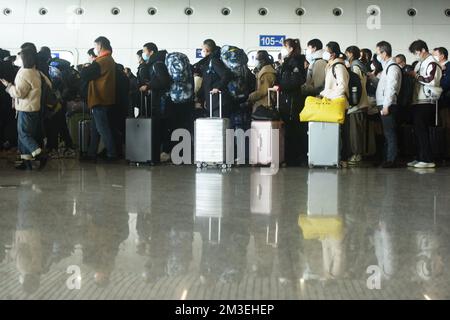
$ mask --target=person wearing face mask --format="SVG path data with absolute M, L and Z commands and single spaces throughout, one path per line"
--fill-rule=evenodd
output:
M 231 97 L 229 96 L 227 86 L 232 78 L 231 72 L 220 59 L 220 47 L 217 46 L 214 40 L 210 39 L 206 39 L 203 43 L 202 48 L 202 60 L 199 64 L 202 72 L 202 86 L 198 93 L 200 101 L 204 101 L 205 108 L 208 114 L 210 109 L 210 92 L 216 93 L 222 92 L 222 116 L 225 118 L 229 118 L 231 113 Z M 214 118 L 219 116 L 219 99 L 217 94 L 213 98 L 213 104 L 212 109 Z
M 257 52 L 256 59 L 258 63 L 256 69 L 257 70 L 256 77 L 256 90 L 249 95 L 248 101 L 252 106 L 252 113 L 260 106 L 267 107 L 267 100 L 268 89 L 273 87 L 276 81 L 276 72 L 274 68 L 274 62 L 272 56 L 270 56 L 268 52 L 264 50 Z
M 156 44 L 151 42 L 144 44 L 143 49 L 142 57 L 147 67 L 147 75 L 143 77 L 143 83 L 140 87 L 140 91 L 150 96 L 151 104 L 153 107 L 151 114 L 154 121 L 152 123 L 152 132 L 153 154 L 160 157 L 155 156 L 154 163 L 170 161 L 171 145 L 169 123 L 170 123 L 171 111 L 168 106 L 169 100 L 166 95 L 172 81 L 168 72 L 165 62 L 167 50 L 159 50 Z
M 299 120 L 299 113 L 303 110 L 305 97 L 302 96 L 301 87 L 306 81 L 305 56 L 301 54 L 300 39 L 289 39 L 284 40 L 284 45 L 281 51 L 281 55 L 283 62 L 278 71 L 275 89 L 280 91 L 280 112 L 285 125 L 286 136 L 285 147 L 286 153 L 285 157 L 287 165 L 299 166 L 307 164 L 307 152 L 308 148 L 307 127 L 307 123 L 301 123 Z
M 320 92 L 320 96 L 330 99 L 334 99 L 349 96 L 348 88 L 349 78 L 349 74 L 345 66 L 344 55 L 341 51 L 339 44 L 335 42 L 329 42 L 327 45 L 323 55 L 323 59 L 328 61 L 326 69 L 326 73 L 324 90 Z
M 409 46 L 409 51 L 414 54 L 418 62 L 414 70 L 410 75 L 416 79 L 413 97 L 413 121 L 414 129 L 417 141 L 417 159 L 409 163 L 408 166 L 418 168 L 434 168 L 435 166 L 432 153 L 429 132 L 429 127 L 432 126 L 435 120 L 435 100 L 432 96 L 433 92 L 437 93 L 440 89 L 442 74 L 442 69 L 430 53 L 427 44 L 421 40 L 416 40 Z
M 382 64 L 383 68 L 376 92 L 376 98 L 377 106 L 380 112 L 385 140 L 386 149 L 386 153 L 382 168 L 392 168 L 396 167 L 396 163 L 398 152 L 398 146 L 396 129 L 397 105 L 397 98 L 400 91 L 402 79 L 402 70 L 395 62 L 394 58 L 392 58 L 392 47 L 388 42 L 382 41 L 377 44 L 377 59 Z
M 83 69 L 80 75 L 81 78 L 88 83 L 87 105 L 92 111 L 92 117 L 89 148 L 87 156 L 81 160 L 95 160 L 97 157 L 97 152 L 100 136 L 104 142 L 107 152 L 107 160 L 111 161 L 117 159 L 117 152 L 113 136 L 108 117 L 108 109 L 113 107 L 116 103 L 116 64 L 112 56 L 112 48 L 109 40 L 105 37 L 100 36 L 94 42 L 96 51 L 98 52 L 98 57 L 88 66 Z
M 448 51 L 445 47 L 440 47 L 434 49 L 433 55 L 436 60 L 441 65 L 443 72 L 441 81 L 441 85 L 443 92 L 439 102 L 440 112 L 440 117 L 443 127 L 446 129 L 447 155 L 445 156 L 450 157 L 450 63 L 448 60 Z
M 374 71 L 373 70 L 371 65 L 372 59 L 372 52 L 370 49 L 364 48 L 365 49 L 361 49 L 360 56 L 360 60 L 366 68 L 368 72 Z
M 307 47 L 306 54 L 306 58 L 309 63 L 306 82 L 303 86 L 302 89 L 303 94 L 307 96 L 315 96 L 319 94 L 323 89 L 325 81 L 325 69 L 327 65 L 327 61 L 323 59 L 323 46 L 322 42 L 318 39 L 313 39 L 308 42 Z
M 355 46 L 351 46 L 346 49 L 345 53 L 350 70 L 358 75 L 360 79 L 362 88 L 362 93 L 360 101 L 358 105 L 349 108 L 344 126 L 344 130 L 346 137 L 344 140 L 344 148 L 347 152 L 347 156 L 349 156 L 349 164 L 355 165 L 361 162 L 366 149 L 366 142 L 367 138 L 366 135 L 367 129 L 366 122 L 367 110 L 369 106 L 369 102 L 366 88 L 367 78 L 367 70 L 365 65 L 360 60 L 360 49 Z

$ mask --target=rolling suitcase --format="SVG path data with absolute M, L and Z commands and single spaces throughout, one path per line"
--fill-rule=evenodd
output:
M 335 167 L 339 168 L 340 164 L 339 153 L 340 155 L 340 125 L 337 123 L 313 122 L 309 122 L 308 141 L 308 163 L 310 168 L 317 166 L 330 167 Z
M 86 155 L 87 155 L 89 147 L 90 142 L 91 122 L 88 115 L 85 114 L 85 109 L 83 108 L 82 116 L 78 123 L 78 138 L 79 156 L 82 157 Z
M 439 126 L 439 116 L 438 114 L 439 110 L 438 105 L 438 101 L 436 101 L 435 126 L 429 127 L 429 136 L 432 154 L 435 160 L 444 160 L 446 156 L 446 132 L 445 128 Z
M 126 118 L 126 160 L 131 164 L 151 163 L 153 159 L 152 150 L 152 118 L 148 116 L 148 96 L 142 93 L 141 94 L 140 115 L 136 118 Z M 151 103 L 150 108 L 152 114 L 152 97 L 150 96 Z M 143 111 L 145 107 L 145 116 Z
M 284 125 L 282 121 L 263 121 L 253 120 L 251 123 L 250 148 L 250 164 L 254 164 L 267 165 L 272 164 L 275 160 L 279 164 L 283 163 L 285 154 L 284 150 L 285 130 Z M 268 104 L 270 107 L 271 101 L 270 96 L 272 91 L 276 91 L 276 107 L 279 112 L 280 100 L 279 91 L 269 88 L 268 91 Z M 273 129 L 278 129 L 278 134 L 273 131 Z
M 212 113 L 213 94 L 210 92 L 210 117 L 197 119 L 195 122 L 194 138 L 195 144 L 194 146 L 195 150 L 195 161 L 198 168 L 210 165 L 221 165 L 224 170 L 227 166 L 226 161 L 226 131 L 229 127 L 229 119 L 222 118 L 222 93 L 219 91 L 219 118 L 213 118 Z

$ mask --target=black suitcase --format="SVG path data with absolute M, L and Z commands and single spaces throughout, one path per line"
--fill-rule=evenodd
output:
M 432 154 L 435 160 L 439 160 L 440 161 L 445 159 L 447 155 L 446 154 L 446 131 L 444 127 L 439 126 L 439 118 L 438 113 L 439 111 L 438 106 L 438 102 L 436 101 L 435 125 L 429 128 L 429 136 Z
M 152 130 L 154 130 L 151 116 L 148 118 L 148 100 L 147 95 L 141 94 L 140 112 L 138 118 L 126 118 L 126 141 L 125 145 L 126 151 L 126 160 L 131 164 L 152 163 L 154 159 L 152 149 Z M 151 115 L 153 106 L 151 102 L 150 111 Z M 150 95 L 150 101 L 152 102 L 152 98 Z M 143 111 L 145 108 L 145 114 Z
M 86 155 L 87 155 L 89 147 L 90 141 L 91 120 L 90 119 L 86 119 L 85 110 L 83 107 L 83 114 L 82 118 L 83 119 L 78 122 L 78 132 L 79 152 L 79 156 L 82 157 Z

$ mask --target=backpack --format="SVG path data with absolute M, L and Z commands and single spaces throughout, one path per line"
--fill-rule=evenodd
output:
M 165 61 L 166 66 L 169 74 L 172 80 L 172 82 L 168 92 L 172 101 L 175 103 L 182 103 L 187 102 L 193 100 L 194 94 L 194 81 L 193 74 L 189 59 L 185 54 L 177 52 L 167 54 Z
M 250 80 L 251 72 L 247 66 L 248 61 L 248 57 L 244 50 L 234 46 L 226 45 L 221 48 L 220 55 L 221 59 L 224 64 L 231 72 L 233 76 L 231 80 L 228 85 L 228 90 L 231 96 L 236 99 L 247 99 L 247 98 L 251 92 L 250 83 L 249 78 Z
M 50 118 L 59 111 L 62 107 L 59 96 L 58 96 L 57 92 L 48 85 L 42 73 L 40 73 L 41 81 L 41 112 L 46 119 Z
M 402 77 L 400 90 L 398 95 L 397 98 L 397 105 L 401 107 L 407 107 L 411 106 L 413 98 L 415 85 L 415 79 L 405 74 L 405 71 L 398 64 L 394 63 L 395 64 L 392 64 L 387 68 L 386 73 L 387 74 L 389 70 L 392 66 L 396 66 L 400 69 Z
M 348 85 L 349 93 L 348 101 L 351 106 L 356 106 L 360 103 L 362 95 L 362 85 L 361 80 L 358 74 L 357 74 L 350 69 L 346 68 L 349 74 L 349 81 Z M 332 66 L 332 70 L 333 76 L 336 79 L 335 67 L 338 65 L 342 65 L 345 67 L 345 63 L 338 62 Z M 355 94 L 353 91 L 356 88 Z
M 50 77 L 55 89 L 60 92 L 61 96 L 65 101 L 69 101 L 74 99 L 80 94 L 79 89 L 81 85 L 81 81 L 79 73 L 76 69 L 72 67 L 68 61 L 63 59 L 55 58 L 51 60 L 49 68 L 49 73 Z

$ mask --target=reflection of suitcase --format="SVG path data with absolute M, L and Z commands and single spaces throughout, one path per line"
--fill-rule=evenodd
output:
M 322 166 L 326 167 L 331 166 L 339 167 L 340 141 L 340 125 L 336 123 L 314 122 L 309 122 L 308 141 L 309 141 L 308 146 L 309 147 L 308 154 L 308 162 L 310 167 L 318 166 Z
M 279 164 L 284 162 L 284 146 L 285 132 L 283 121 L 252 121 L 251 125 L 250 146 L 250 164 L 260 164 L 265 165 L 272 164 L 272 162 L 276 162 Z M 279 91 L 276 91 L 277 108 L 279 111 Z M 273 89 L 268 89 L 268 104 L 270 107 L 270 94 Z M 278 135 L 276 135 L 273 129 L 278 130 Z
M 224 214 L 224 187 L 223 182 L 224 176 L 218 173 L 198 172 L 195 179 L 195 219 L 200 228 L 204 228 L 208 230 L 208 241 L 211 243 L 220 243 L 221 237 L 221 221 Z
M 308 195 L 307 210 L 308 216 L 328 216 L 337 215 L 339 207 L 338 198 L 338 176 L 337 172 L 326 172 L 311 170 L 308 175 Z
M 126 118 L 126 160 L 132 163 L 148 163 L 152 162 L 152 121 L 151 117 L 148 117 L 148 96 L 141 93 L 140 113 L 138 118 Z M 151 102 L 153 100 L 151 96 L 150 98 Z M 152 110 L 152 104 L 149 109 Z M 143 111 L 145 107 L 145 116 Z
M 436 100 L 436 109 L 435 122 L 435 126 L 429 128 L 429 135 L 432 154 L 435 160 L 444 160 L 447 155 L 446 146 L 446 129 L 439 126 L 438 112 L 439 112 L 438 106 L 438 102 Z
M 225 169 L 226 165 L 226 131 L 229 127 L 229 119 L 222 118 L 222 94 L 219 92 L 219 118 L 212 118 L 212 112 L 213 94 L 210 92 L 210 118 L 200 118 L 195 121 L 195 161 L 198 167 L 210 165 L 222 165 Z

